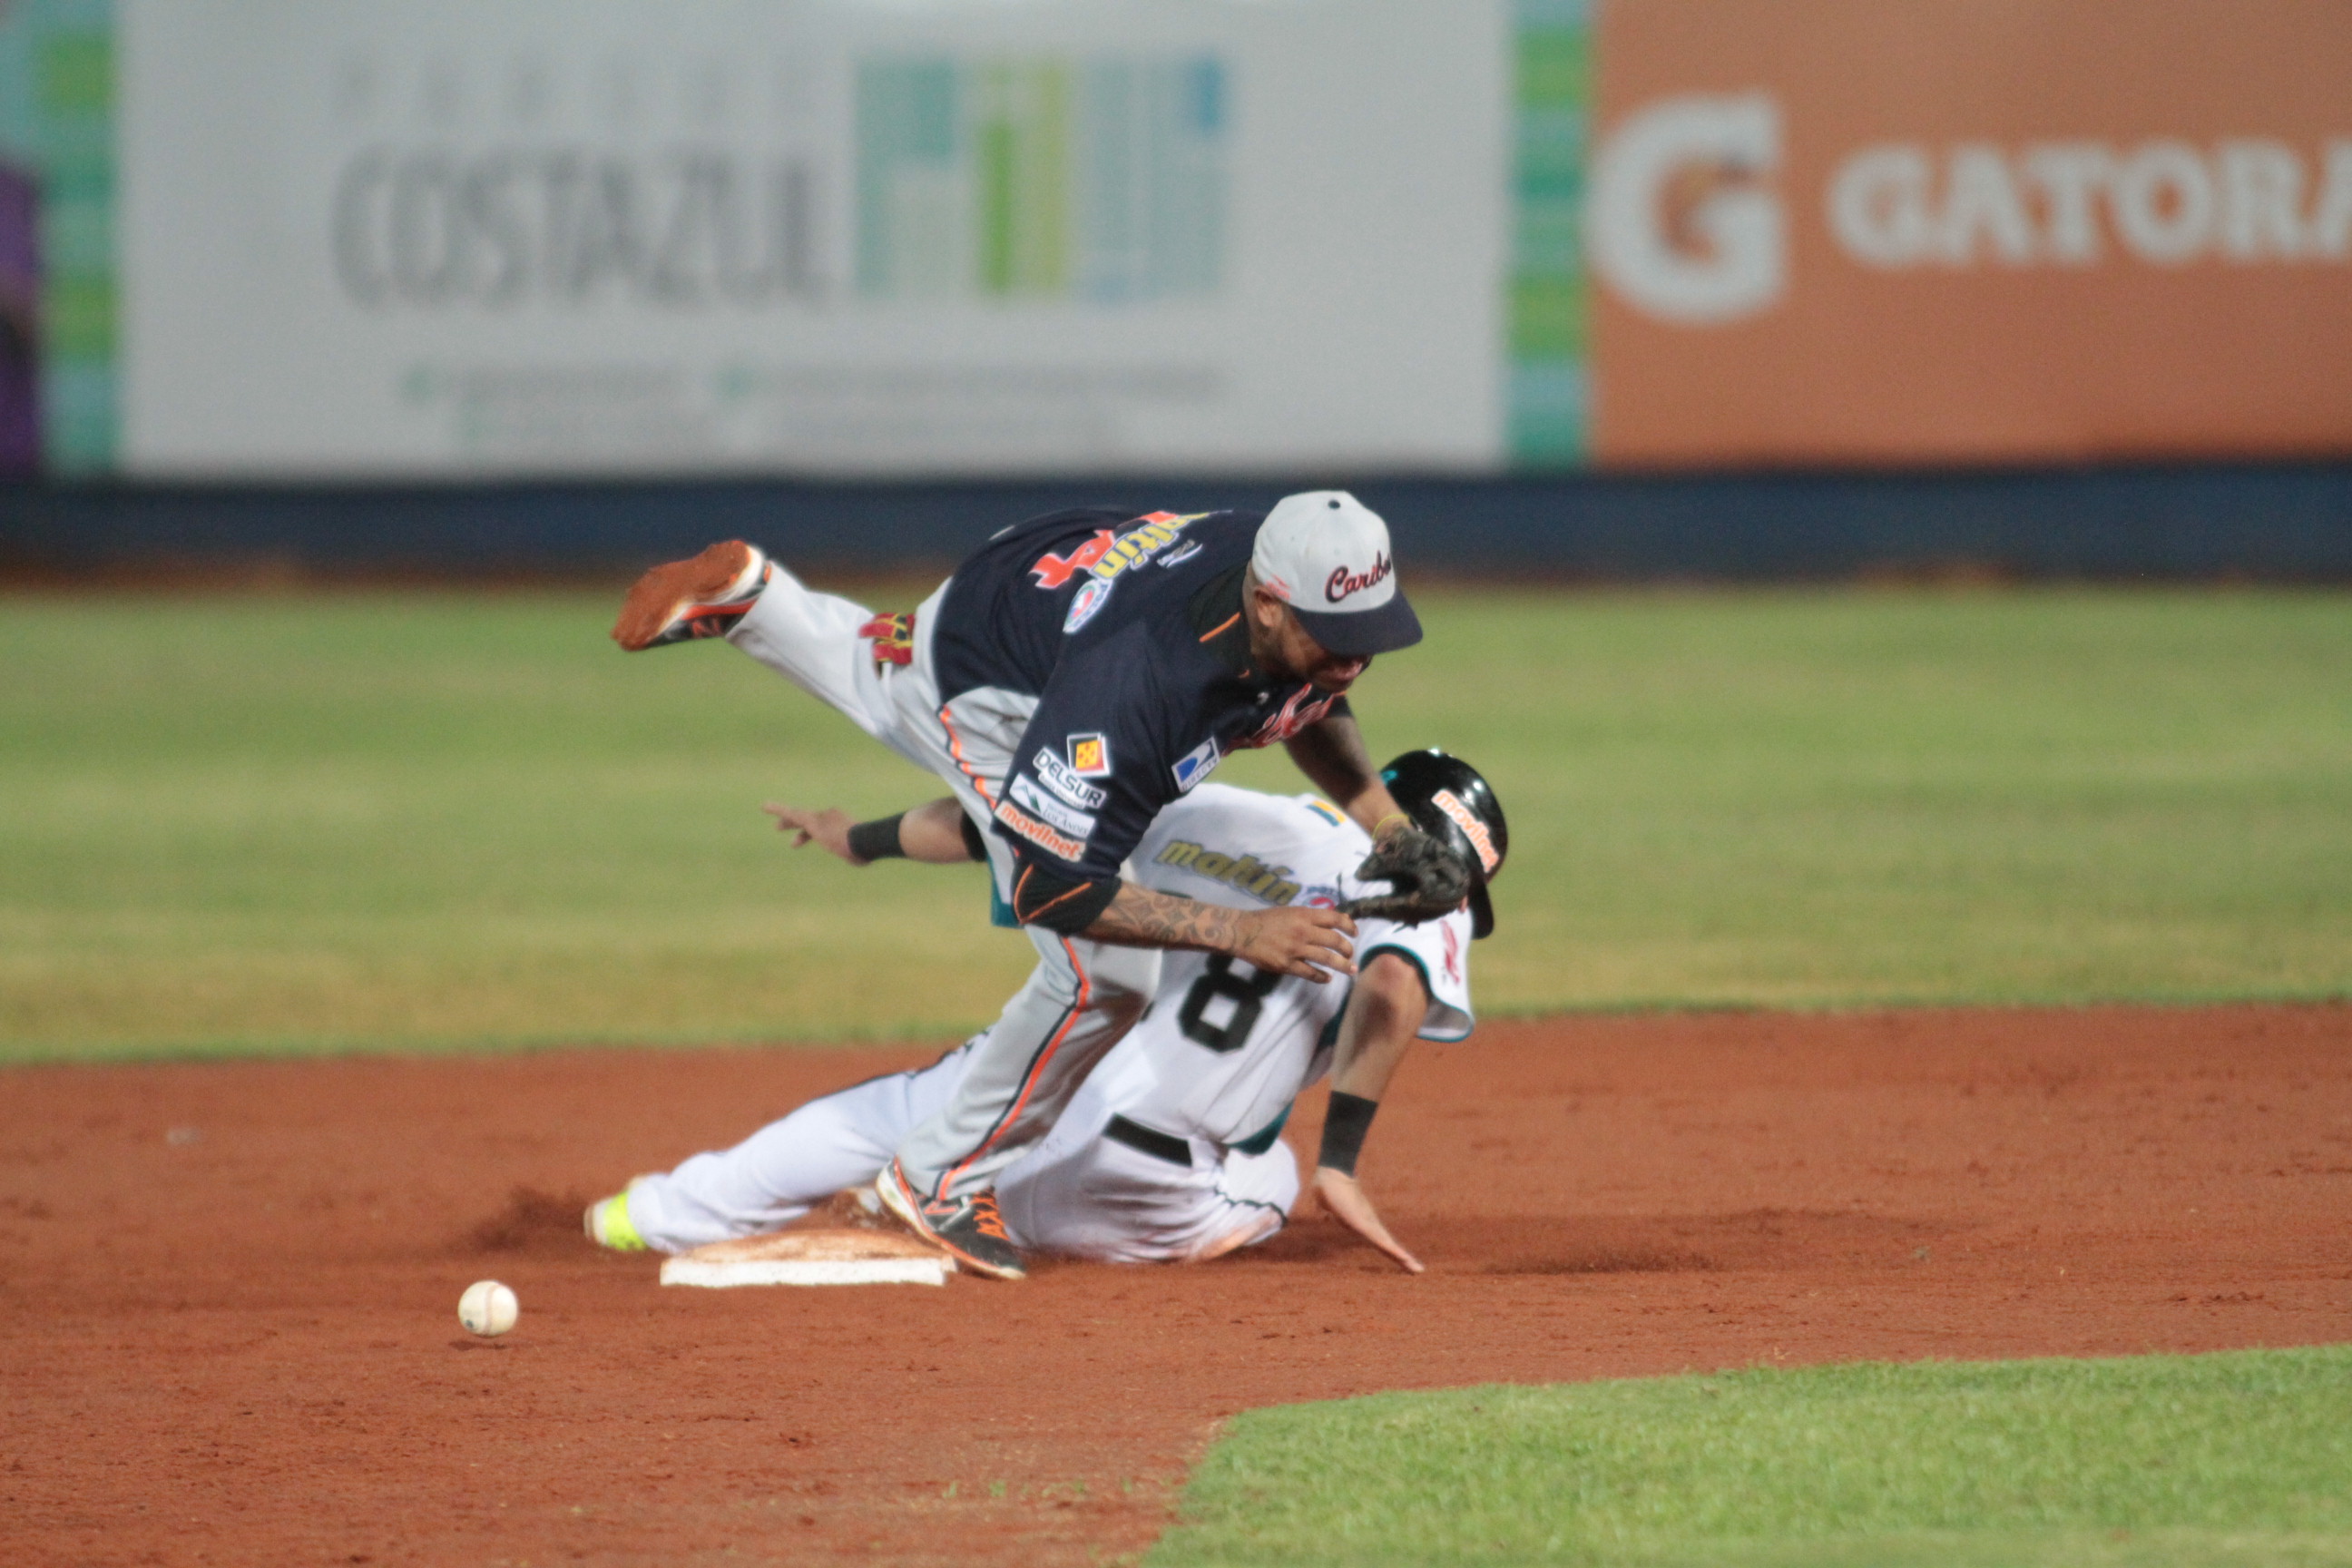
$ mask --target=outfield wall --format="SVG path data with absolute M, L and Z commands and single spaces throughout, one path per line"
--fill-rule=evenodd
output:
M 1391 520 L 1405 569 L 1601 580 L 1808 580 L 1880 573 L 2110 580 L 2352 581 L 2352 464 L 2010 472 L 1530 478 L 1499 481 L 1395 480 L 1360 483 L 1358 492 Z M 1123 479 L 1049 483 L 867 485 L 749 482 L 410 487 L 0 487 L 0 575 L 68 580 L 93 571 L 135 574 L 262 567 L 327 573 L 399 571 L 437 575 L 621 571 L 689 552 L 715 538 L 748 536 L 803 562 L 877 571 L 951 562 L 1003 522 L 1059 506 L 1106 503 L 1179 509 L 1268 502 L 1286 489 L 1328 479 L 1305 474 L 1293 482 Z

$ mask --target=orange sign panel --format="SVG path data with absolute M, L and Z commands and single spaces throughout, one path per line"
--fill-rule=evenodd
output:
M 1612 466 L 2044 461 L 2099 458 L 2352 453 L 2352 6 L 2342 0 L 1603 0 L 1598 16 L 1599 100 L 1584 234 L 1593 278 L 1594 457 Z

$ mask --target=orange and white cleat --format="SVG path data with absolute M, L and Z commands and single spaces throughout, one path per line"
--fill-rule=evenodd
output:
M 692 558 L 653 567 L 631 586 L 611 636 L 627 652 L 720 636 L 732 629 L 757 599 L 773 574 L 773 566 L 758 549 L 739 540 L 713 544 Z
M 885 1206 L 920 1237 L 952 1257 L 961 1268 L 988 1278 L 1014 1281 L 1026 1277 L 1020 1255 L 1011 1241 L 992 1190 L 953 1200 L 923 1199 L 908 1184 L 899 1163 L 895 1158 L 876 1181 L 876 1190 Z

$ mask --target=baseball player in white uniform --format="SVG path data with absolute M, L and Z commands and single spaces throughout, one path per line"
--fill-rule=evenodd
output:
M 1301 1191 L 1297 1164 L 1278 1138 L 1297 1093 L 1331 1072 L 1335 1107 L 1314 1182 L 1324 1206 L 1411 1271 L 1422 1267 L 1389 1233 L 1353 1176 L 1369 1114 L 1413 1038 L 1460 1041 L 1474 1026 L 1466 971 L 1470 941 L 1492 918 L 1482 879 L 1477 904 L 1413 926 L 1370 917 L 1359 921 L 1359 979 L 1344 992 L 1209 952 L 1171 952 L 1145 1018 L 1092 1072 L 1047 1135 L 1006 1169 L 996 1190 L 1009 1241 L 1021 1251 L 1120 1262 L 1201 1261 L 1265 1239 L 1279 1230 Z M 782 1227 L 844 1189 L 869 1184 L 911 1129 L 954 1095 L 985 1035 L 919 1070 L 878 1077 L 806 1104 L 729 1150 L 698 1155 L 589 1208 L 589 1234 L 607 1247 L 669 1252 Z M 1160 813 L 1129 862 L 1129 875 L 1156 890 L 1233 908 L 1328 907 L 1371 891 L 1357 879 L 1370 837 L 1334 806 L 1310 795 L 1285 797 L 1208 784 Z M 1454 818 L 1470 820 L 1501 857 L 1503 819 L 1485 782 L 1458 760 L 1418 752 L 1384 769 L 1401 807 L 1477 847 Z M 898 818 L 898 837 L 911 858 L 941 861 L 972 858 L 957 804 L 941 800 Z M 843 814 L 772 805 L 781 826 L 858 864 Z

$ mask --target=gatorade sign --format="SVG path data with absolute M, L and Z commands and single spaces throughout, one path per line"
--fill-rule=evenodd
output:
M 1595 278 L 1593 455 L 1617 464 L 2006 461 L 2342 452 L 2352 440 L 2352 26 L 2325 0 L 2135 0 L 2135 4 L 2021 5 L 1993 0 L 1896 6 L 1875 0 L 1625 0 L 1598 12 L 1599 132 L 1591 174 L 1589 257 Z

